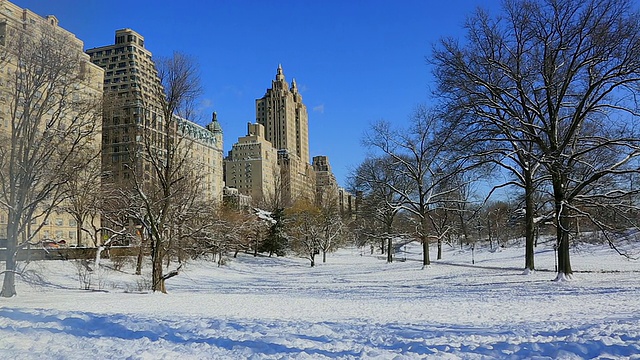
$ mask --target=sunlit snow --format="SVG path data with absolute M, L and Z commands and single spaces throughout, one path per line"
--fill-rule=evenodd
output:
M 606 246 L 584 246 L 574 249 L 572 259 L 575 275 L 571 281 L 555 281 L 553 248 L 537 247 L 535 272 L 523 276 L 523 246 L 515 246 L 496 251 L 475 248 L 475 265 L 471 265 L 471 251 L 446 247 L 443 260 L 433 260 L 431 267 L 422 269 L 420 245 L 405 246 L 408 252 L 396 254 L 399 261 L 387 265 L 384 256 L 353 248 L 330 254 L 327 263 L 310 268 L 306 259 L 256 257 L 242 253 L 219 268 L 216 262 L 200 260 L 188 263 L 180 274 L 167 282 L 168 295 L 137 292 L 143 283 L 130 266 L 120 272 L 104 269 L 95 270 L 91 275 L 93 291 L 79 290 L 78 269 L 74 261 L 32 262 L 28 268 L 38 272 L 44 279 L 31 285 L 18 281 L 18 297 L 0 300 L 0 358 L 7 359 L 340 359 L 462 359 L 523 358 L 552 359 L 563 358 L 640 359 L 640 262 L 624 259 Z

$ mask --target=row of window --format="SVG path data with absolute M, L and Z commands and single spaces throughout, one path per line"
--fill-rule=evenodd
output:
M 137 42 L 139 46 L 144 46 L 144 40 L 140 38 L 138 38 L 134 35 L 129 34 L 127 35 L 120 35 L 116 37 L 116 44 L 120 44 L 125 42 L 125 38 L 128 43 L 135 43 Z M 131 49 L 131 46 L 126 47 Z
M 57 240 L 64 239 L 63 235 L 64 235 L 63 231 L 59 230 L 58 230 L 54 232 L 55 236 L 54 238 Z M 43 240 L 46 239 L 51 239 L 50 233 L 48 230 L 44 230 L 41 237 Z M 69 231 L 68 234 L 68 239 L 75 240 L 76 238 L 76 232 L 74 231 Z
M 53 220 L 49 219 L 48 219 L 43 222 L 43 225 L 49 225 L 53 224 L 56 226 L 64 226 L 64 219 L 62 218 L 57 218 Z M 6 224 L 7 222 L 7 218 L 5 214 L 0 214 L 0 224 Z M 68 226 L 76 226 L 77 222 L 73 219 L 69 219 L 68 222 Z M 34 226 L 36 223 L 35 219 L 32 223 Z
M 130 45 L 125 47 L 124 46 L 111 49 L 101 50 L 89 53 L 90 57 L 98 57 L 109 56 L 113 54 L 121 54 L 126 52 L 133 53 L 138 53 L 137 49 L 133 46 Z
M 140 77 L 136 77 L 135 75 L 130 75 L 132 76 L 126 76 L 118 77 L 111 79 L 105 79 L 104 84 L 117 83 L 121 82 L 120 81 L 124 82 L 129 81 L 135 81 L 137 78 L 139 81 Z M 131 84 L 133 88 L 136 84 Z M 119 75 L 121 74 L 117 74 L 115 75 Z

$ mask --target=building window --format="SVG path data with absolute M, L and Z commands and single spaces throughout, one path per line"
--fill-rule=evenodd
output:
M 62 226 L 63 224 L 64 223 L 62 218 L 56 218 L 55 225 L 58 226 Z

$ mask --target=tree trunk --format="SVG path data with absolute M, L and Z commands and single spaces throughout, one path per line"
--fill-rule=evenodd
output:
M 381 247 L 380 245 L 381 250 L 381 254 L 385 254 L 385 240 L 383 237 L 381 240 Z
M 15 283 L 16 259 L 16 247 L 13 241 L 9 240 L 7 245 L 5 262 L 6 261 L 4 277 L 2 290 L 0 294 L 0 297 L 10 298 L 16 295 Z
M 13 225 L 11 224 L 13 219 L 11 210 L 8 215 L 9 220 L 7 228 L 7 244 L 5 260 L 5 270 L 2 290 L 0 293 L 0 297 L 8 298 L 17 295 L 15 287 L 15 274 L 17 267 L 16 256 L 17 258 L 18 233 L 16 228 L 17 224 L 17 220 Z
M 392 241 L 392 240 L 391 236 L 388 237 L 387 248 L 387 263 L 392 263 L 393 261 Z
M 78 222 L 77 221 L 76 228 L 76 242 L 78 247 L 83 246 L 82 241 L 82 223 Z
M 104 247 L 103 245 L 99 245 L 96 249 L 96 253 L 94 261 L 94 265 L 96 269 L 99 268 L 101 260 L 101 254 L 104 249 Z
M 430 265 L 429 248 L 429 241 L 427 236 L 421 236 L 421 239 L 423 247 L 423 266 L 428 266 Z
M 427 222 L 427 217 L 423 216 L 421 220 L 421 239 L 423 247 L 423 266 L 430 266 L 429 245 L 429 239 L 427 235 L 426 236 Z
M 144 235 L 143 235 L 145 230 L 141 228 L 140 232 L 140 236 L 141 236 L 138 254 L 137 257 L 135 274 L 137 275 L 141 275 L 141 272 L 144 255 L 144 248 L 145 242 Z
M 258 249 L 259 243 L 257 236 L 256 239 L 253 249 L 253 256 L 256 257 L 257 257 L 258 253 Z
M 310 266 L 313 267 L 315 266 L 315 252 L 312 252 L 311 256 L 310 254 Z
M 463 235 L 464 236 L 460 238 L 460 248 L 462 251 L 463 247 L 463 238 L 466 243 L 468 243 L 468 238 L 467 223 L 464 217 L 464 213 L 460 210 L 458 213 Z
M 442 258 L 442 239 L 440 238 L 438 238 L 437 245 L 437 260 L 441 260 Z
M 163 262 L 161 245 L 159 239 L 152 239 L 152 289 L 154 292 L 159 291 L 166 294 L 165 281 L 162 275 L 163 275 Z
M 563 181 L 560 170 L 556 174 L 552 173 L 554 194 L 555 210 L 556 219 L 557 223 L 556 232 L 557 248 L 558 272 L 556 280 L 566 280 L 572 278 L 572 270 L 570 260 L 569 244 L 570 226 L 569 210 L 565 203 L 563 188 L 564 181 Z
M 530 272 L 535 270 L 534 259 L 534 248 L 536 241 L 534 227 L 534 212 L 533 185 L 530 173 L 525 173 L 525 250 L 525 272 Z
M 492 243 L 493 237 L 490 215 L 487 218 L 487 230 L 489 242 Z M 498 244 L 499 246 L 499 239 L 495 239 Z
M 326 263 L 326 257 L 327 251 L 323 249 L 323 257 L 322 262 L 325 263 Z
M 558 256 L 558 280 L 568 279 L 572 279 L 572 270 L 570 261 L 569 236 L 570 229 L 569 231 L 570 222 L 566 213 L 567 209 L 563 209 L 559 217 L 560 223 L 557 230 Z

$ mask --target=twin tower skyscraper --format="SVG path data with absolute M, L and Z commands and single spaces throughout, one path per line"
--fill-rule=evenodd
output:
M 308 114 L 294 78 L 290 84 L 286 81 L 281 64 L 279 65 L 272 84 L 263 97 L 255 101 L 256 122 L 248 124 L 247 136 L 239 138 L 225 160 L 225 183 L 227 187 L 237 188 L 240 193 L 251 196 L 255 203 L 264 203 L 268 206 L 288 206 L 299 200 L 318 201 L 326 190 L 330 190 L 337 196 L 338 187 L 333 176 L 333 184 L 328 187 L 324 186 L 318 187 L 316 170 L 310 162 L 309 146 Z M 331 170 L 323 166 L 322 173 Z M 327 157 L 320 157 L 325 164 Z

